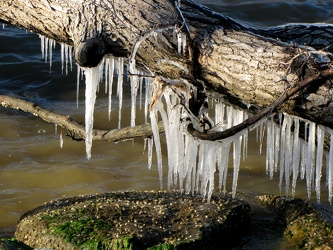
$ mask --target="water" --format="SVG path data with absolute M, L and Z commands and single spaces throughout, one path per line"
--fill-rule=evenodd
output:
M 121 190 L 159 190 L 160 186 L 156 160 L 154 157 L 152 170 L 147 168 L 148 153 L 143 151 L 143 140 L 128 141 L 116 144 L 104 142 L 93 142 L 92 158 L 87 161 L 84 143 L 74 141 L 64 135 L 64 145 L 60 147 L 60 127 L 55 134 L 55 126 L 42 121 L 34 116 L 18 111 L 0 107 L 0 236 L 10 236 L 18 219 L 25 212 L 47 201 L 67 196 L 98 193 Z M 84 121 L 84 84 L 81 84 L 78 109 L 76 105 L 76 67 L 66 75 L 62 73 L 60 45 L 56 45 L 53 56 L 52 70 L 41 56 L 40 40 L 37 35 L 7 25 L 0 33 L 0 93 L 22 97 L 61 114 L 72 116 L 77 121 Z M 264 27 L 292 22 L 333 22 L 333 14 L 328 10 L 333 9 L 333 4 L 320 1 L 199 1 L 216 10 L 247 24 Z M 247 160 L 241 162 L 237 190 L 264 193 L 279 194 L 279 180 L 276 174 L 271 181 L 266 174 L 265 166 L 266 156 L 259 154 L 259 145 L 255 141 L 255 134 L 250 134 Z M 96 103 L 95 114 L 95 128 L 109 129 L 118 127 L 118 104 L 116 100 L 112 105 L 111 121 L 108 120 L 108 96 L 101 89 Z M 130 126 L 131 98 L 129 83 L 124 88 L 122 116 L 122 126 Z M 306 198 L 306 189 L 304 181 L 298 181 L 295 197 Z M 136 124 L 144 123 L 143 110 L 138 110 Z M 227 190 L 231 192 L 232 182 L 232 169 L 228 173 Z M 164 173 L 163 188 L 167 188 L 166 179 L 167 173 Z M 168 159 L 163 146 L 163 159 Z M 63 129 L 62 134 L 67 134 Z

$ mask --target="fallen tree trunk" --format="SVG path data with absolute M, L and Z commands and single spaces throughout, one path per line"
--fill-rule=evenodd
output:
M 234 101 L 248 108 L 252 107 L 263 108 L 272 103 L 284 93 L 286 88 L 331 67 L 331 54 L 289 42 L 301 37 L 315 41 L 317 26 L 312 26 L 307 36 L 296 25 L 294 30 L 290 26 L 278 29 L 260 30 L 245 27 L 224 16 L 215 13 L 191 0 L 181 1 L 181 13 L 173 0 L 145 0 L 141 1 L 131 0 L 96 0 L 73 1 L 47 0 L 8 0 L 0 2 L 0 19 L 11 24 L 36 32 L 60 42 L 74 46 L 75 58 L 78 64 L 84 67 L 95 67 L 106 53 L 137 59 L 137 65 L 148 69 L 155 74 L 172 79 L 187 76 L 194 77 L 204 84 L 205 88 L 214 89 L 225 99 Z M 333 108 L 330 75 L 289 98 L 289 101 L 279 108 L 283 111 L 297 115 L 333 128 Z M 187 37 L 188 42 L 184 53 L 178 53 L 178 37 Z M 321 37 L 331 40 L 331 26 L 320 26 Z M 321 49 L 320 44 L 315 47 Z

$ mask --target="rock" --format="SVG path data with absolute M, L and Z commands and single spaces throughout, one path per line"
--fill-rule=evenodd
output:
M 237 245 L 249 226 L 249 217 L 250 207 L 247 202 L 222 196 L 213 196 L 209 204 L 198 196 L 188 196 L 173 192 L 169 193 L 161 192 L 116 192 L 107 194 L 67 198 L 47 203 L 23 215 L 17 227 L 15 235 L 17 239 L 34 248 L 73 249 L 222 249 L 229 249 Z
M 262 196 L 258 196 L 258 199 L 273 209 L 278 213 L 280 220 L 280 224 L 284 229 L 283 235 L 287 238 L 292 249 L 333 249 L 333 226 L 332 222 L 333 216 L 333 207 L 322 204 L 316 204 L 299 199 L 292 199 L 284 197 L 268 195 L 264 195 Z

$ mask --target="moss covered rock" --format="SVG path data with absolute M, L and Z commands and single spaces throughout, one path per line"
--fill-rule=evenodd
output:
M 247 202 L 220 196 L 213 196 L 209 204 L 198 196 L 187 196 L 174 192 L 169 193 L 161 192 L 117 192 L 98 195 L 77 197 L 58 200 L 43 205 L 23 215 L 17 227 L 15 235 L 17 239 L 35 248 L 74 249 L 216 249 L 220 246 L 231 248 L 249 225 L 249 214 L 250 208 Z
M 333 226 L 332 221 L 333 219 L 332 206 L 327 207 L 325 204 L 317 204 L 298 199 L 291 199 L 284 197 L 268 195 L 259 196 L 259 200 L 260 200 L 278 213 L 280 222 L 280 227 L 283 227 L 284 231 L 284 236 L 287 238 L 292 249 L 333 249 Z

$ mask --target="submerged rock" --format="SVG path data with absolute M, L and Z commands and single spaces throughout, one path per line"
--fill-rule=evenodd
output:
M 245 201 L 218 196 L 213 196 L 209 204 L 198 196 L 187 196 L 174 192 L 169 193 L 161 192 L 117 192 L 98 195 L 77 197 L 58 200 L 47 203 L 23 215 L 20 220 L 15 235 L 17 239 L 34 248 L 73 249 L 222 249 L 233 248 L 249 227 L 249 219 L 250 205 Z

